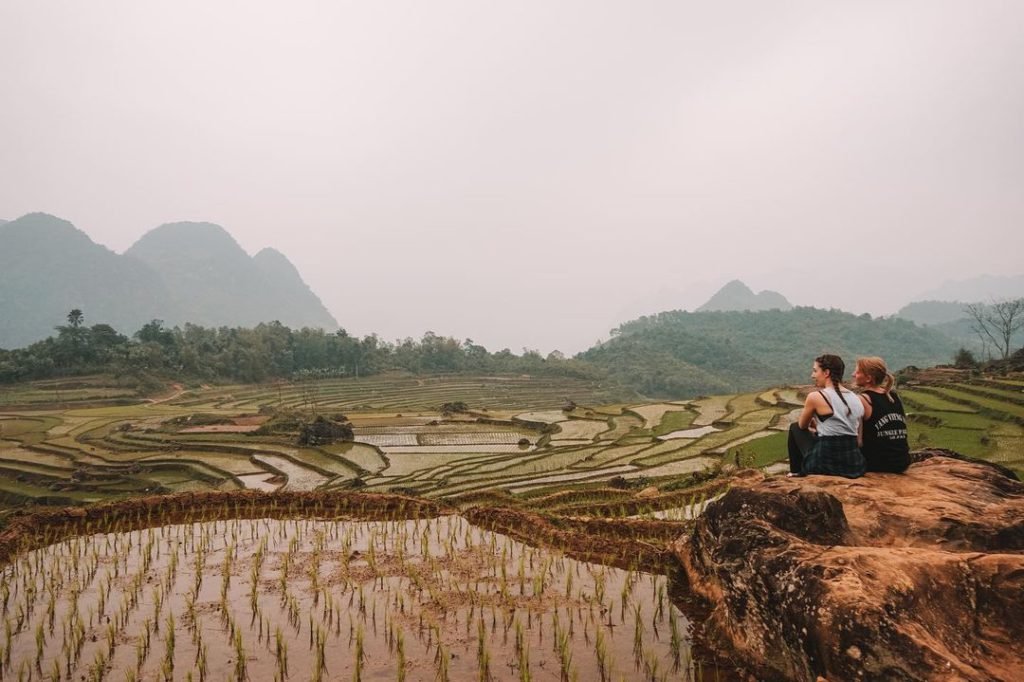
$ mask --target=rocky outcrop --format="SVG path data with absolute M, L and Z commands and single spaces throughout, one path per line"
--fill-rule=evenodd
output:
M 917 458 L 905 475 L 871 474 L 856 480 L 819 476 L 800 479 L 771 478 L 749 471 L 722 498 L 709 506 L 690 534 L 675 545 L 693 590 L 713 604 L 707 631 L 725 639 L 750 666 L 784 679 L 873 680 L 968 680 L 1019 679 L 1024 666 L 1024 486 L 998 467 L 930 453 Z

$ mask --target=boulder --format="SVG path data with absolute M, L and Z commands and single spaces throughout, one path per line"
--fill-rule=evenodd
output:
M 692 589 L 712 605 L 705 633 L 724 639 L 749 666 L 783 679 L 875 680 L 973 680 L 1018 679 L 1024 667 L 1024 485 L 996 467 L 926 452 L 903 474 L 872 474 L 853 480 L 835 477 L 773 478 L 749 475 L 736 479 L 730 491 L 709 506 L 690 532 L 674 545 Z
M 635 498 L 640 500 L 657 498 L 659 495 L 659 489 L 655 486 L 649 486 L 644 488 L 636 493 Z

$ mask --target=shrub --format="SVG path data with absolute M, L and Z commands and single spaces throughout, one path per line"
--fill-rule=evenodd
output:
M 973 353 L 968 349 L 961 347 L 954 356 L 954 366 L 959 369 L 972 369 L 977 368 L 979 364 Z
M 461 413 L 465 413 L 469 411 L 468 405 L 462 401 L 453 401 L 451 402 L 447 402 L 442 405 L 440 410 L 443 415 L 448 415 Z
M 333 420 L 320 415 L 311 422 L 303 424 L 299 431 L 298 444 L 315 446 L 333 443 L 339 440 L 346 441 L 354 441 L 354 433 L 350 424 Z

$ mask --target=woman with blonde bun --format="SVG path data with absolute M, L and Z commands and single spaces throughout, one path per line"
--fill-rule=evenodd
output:
M 893 375 L 889 372 L 883 359 L 879 357 L 862 357 L 857 360 L 853 378 L 856 385 L 862 389 L 860 399 L 864 407 L 861 450 L 865 460 L 866 471 L 873 472 L 903 473 L 910 463 L 905 410 L 900 398 L 893 389 L 895 382 Z

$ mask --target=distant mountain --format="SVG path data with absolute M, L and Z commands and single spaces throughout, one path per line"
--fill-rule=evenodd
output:
M 973 278 L 955 281 L 951 280 L 944 282 L 941 286 L 923 293 L 915 298 L 916 301 L 950 301 L 987 302 L 991 299 L 1015 298 L 1024 297 L 1024 275 L 1010 276 L 1002 276 L 983 275 Z
M 906 305 L 897 312 L 896 316 L 916 323 L 920 325 L 935 325 L 953 322 L 967 318 L 965 311 L 966 304 L 958 301 L 925 300 L 912 302 Z
M 323 305 L 320 300 L 303 280 L 297 268 L 281 252 L 269 247 L 258 252 L 251 260 L 265 281 L 275 285 L 264 293 L 263 303 L 268 309 L 281 310 L 288 310 L 295 306 L 300 307 L 294 324 L 288 326 L 298 328 L 302 326 L 317 327 L 333 330 L 339 327 L 338 323 Z M 287 319 L 281 317 L 280 321 L 288 325 Z
M 335 329 L 338 324 L 315 295 L 305 284 L 292 264 L 279 252 L 269 249 L 251 258 L 222 227 L 209 223 L 181 222 L 163 225 L 148 232 L 126 251 L 125 255 L 139 260 L 150 266 L 166 284 L 176 304 L 187 311 L 187 318 L 167 320 L 174 323 L 190 322 L 203 325 L 252 326 L 261 322 L 277 320 L 290 327 L 308 326 Z
M 84 310 L 86 324 L 107 323 L 121 330 L 134 331 L 150 319 L 177 316 L 177 311 L 163 282 L 145 265 L 137 260 L 120 256 L 93 241 L 69 222 L 44 213 L 32 213 L 0 226 L 0 348 L 16 348 L 49 336 L 57 325 L 66 324 L 66 314 L 73 308 Z
M 906 305 L 897 312 L 897 316 L 942 333 L 949 337 L 959 345 L 976 353 L 979 358 L 988 359 L 994 351 L 989 342 L 981 338 L 975 330 L 975 323 L 965 310 L 967 303 L 952 301 L 918 301 Z M 1018 347 L 1024 344 L 1024 330 L 1020 330 L 1011 338 L 1011 347 Z M 979 301 L 984 306 L 986 301 Z
M 846 379 L 851 377 L 856 356 L 881 355 L 893 370 L 909 365 L 928 366 L 951 361 L 959 344 L 940 332 L 899 319 L 879 319 L 832 310 L 799 307 L 786 311 L 777 310 L 753 312 L 697 312 L 673 311 L 645 317 L 620 325 L 611 339 L 576 356 L 602 367 L 621 383 L 632 386 L 648 397 L 678 398 L 718 392 L 751 390 L 783 383 L 807 383 L 813 358 L 826 352 L 839 354 L 847 363 Z
M 775 291 L 765 290 L 756 294 L 746 285 L 739 280 L 733 280 L 726 284 L 703 305 L 698 308 L 696 312 L 719 311 L 753 311 L 776 310 L 790 310 L 792 306 L 785 297 Z
M 49 336 L 56 325 L 64 324 L 67 312 L 76 307 L 84 311 L 86 324 L 106 323 L 129 335 L 154 318 L 173 326 L 189 322 L 210 326 L 248 326 L 276 320 L 293 327 L 338 328 L 335 320 L 304 282 L 292 264 L 281 253 L 268 249 L 251 259 L 222 227 L 206 223 L 180 223 L 162 226 L 146 234 L 122 256 L 96 243 L 70 223 L 45 213 L 32 213 L 0 226 L 0 348 L 20 347 Z

